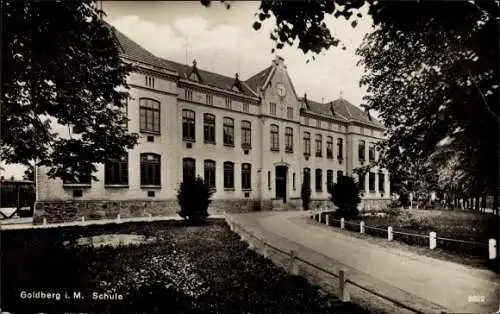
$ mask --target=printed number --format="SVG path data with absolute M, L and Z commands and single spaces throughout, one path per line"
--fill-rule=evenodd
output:
M 471 295 L 469 296 L 468 297 L 468 302 L 481 303 L 485 302 L 485 296 L 479 295 Z

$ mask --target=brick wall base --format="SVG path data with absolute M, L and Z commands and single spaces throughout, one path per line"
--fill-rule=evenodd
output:
M 180 209 L 177 200 L 151 200 L 137 201 L 133 200 L 117 201 L 101 200 L 103 201 L 52 201 L 36 202 L 33 218 L 33 224 L 42 224 L 45 217 L 48 223 L 68 222 L 81 220 L 82 215 L 86 220 L 115 219 L 119 213 L 121 218 L 141 217 L 156 216 L 169 216 L 176 215 Z M 213 200 L 208 210 L 210 214 L 220 214 L 224 212 L 233 213 L 251 212 L 256 209 L 254 204 L 258 203 L 261 210 L 272 210 L 272 201 L 266 201 L 247 199 L 242 200 Z

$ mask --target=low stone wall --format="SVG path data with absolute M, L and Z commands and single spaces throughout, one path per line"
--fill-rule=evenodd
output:
M 361 210 L 365 211 L 378 210 L 382 210 L 387 208 L 391 201 L 391 199 L 363 199 L 358 207 Z
M 116 218 L 119 213 L 121 218 L 141 217 L 154 216 L 175 216 L 180 209 L 177 200 L 131 200 L 117 201 L 103 200 L 99 201 L 81 200 L 73 200 L 69 201 L 52 201 L 36 202 L 33 219 L 34 224 L 42 224 L 45 217 L 48 223 L 55 223 L 75 221 L 81 220 L 82 215 L 87 220 L 111 219 Z M 258 203 L 261 210 L 272 210 L 272 201 L 266 201 L 247 199 L 242 200 L 213 200 L 208 210 L 210 214 L 220 214 L 224 212 L 235 213 L 249 212 L 254 211 L 254 203 Z

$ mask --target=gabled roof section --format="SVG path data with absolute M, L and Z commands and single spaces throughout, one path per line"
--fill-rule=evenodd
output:
M 239 79 L 239 75 L 237 72 L 235 75 L 234 81 L 232 86 L 232 90 L 239 92 L 243 92 L 244 88 L 242 85 L 241 81 Z
M 215 73 L 200 69 L 197 65 L 196 70 L 199 76 L 202 80 L 202 84 L 213 87 L 235 92 L 233 88 L 235 79 L 230 77 Z M 189 80 L 192 72 L 192 68 L 191 66 L 164 59 L 161 60 L 170 67 L 174 69 L 178 72 L 180 78 Z M 245 95 L 254 97 L 256 96 L 245 84 L 241 84 L 241 93 Z
M 323 116 L 324 116 L 345 122 L 349 122 L 348 121 L 347 117 L 341 114 L 336 113 L 335 115 L 333 114 L 331 109 L 332 103 L 321 103 L 307 99 L 306 94 L 305 97 L 300 99 L 302 100 L 300 101 L 306 103 L 307 107 L 307 111 L 313 114 L 317 114 Z
M 197 68 L 197 64 L 196 60 L 193 60 L 193 64 L 191 69 L 191 73 L 189 75 L 189 79 L 195 81 L 202 82 L 203 84 L 203 79 L 200 74 Z
M 104 22 L 110 29 L 113 36 L 118 49 L 124 56 L 135 61 L 140 62 L 151 65 L 156 67 L 163 68 L 169 70 L 174 71 L 174 69 L 165 64 L 162 60 L 143 48 L 138 44 L 109 24 L 110 23 Z
M 377 120 L 373 117 L 369 116 L 369 113 L 352 104 L 343 98 L 339 98 L 332 102 L 334 107 L 336 111 L 344 115 L 351 120 L 379 128 L 384 128 L 383 124 Z
M 245 81 L 246 85 L 252 89 L 256 94 L 258 93 L 260 88 L 263 87 L 264 83 L 266 82 L 271 73 L 273 69 L 273 66 L 271 65 L 258 73 L 254 75 Z

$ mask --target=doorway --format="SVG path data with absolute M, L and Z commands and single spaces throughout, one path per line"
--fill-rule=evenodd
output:
M 287 194 L 286 196 L 287 188 L 287 173 L 288 167 L 286 166 L 276 166 L 276 177 L 275 181 L 276 187 L 275 186 L 276 194 L 276 198 L 278 199 L 282 199 L 284 204 L 285 203 L 286 203 Z

